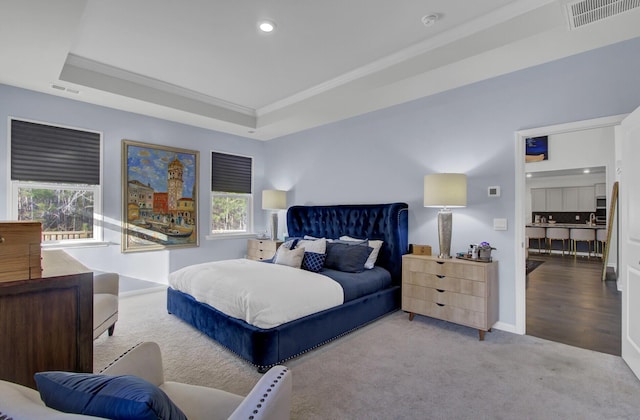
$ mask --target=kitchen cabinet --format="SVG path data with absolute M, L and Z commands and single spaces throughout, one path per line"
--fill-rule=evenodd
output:
M 606 184 L 604 183 L 597 183 L 599 184 L 595 184 L 594 189 L 595 187 L 595 196 L 598 197 L 606 197 L 607 193 L 606 192 Z
M 532 208 L 532 212 L 542 212 L 546 211 L 546 189 L 542 188 L 531 188 Z
M 596 198 L 595 186 L 583 186 L 579 187 L 565 187 L 543 188 L 531 188 L 531 206 L 532 212 L 595 212 L 596 205 L 595 196 Z
M 559 212 L 563 211 L 563 188 L 546 188 L 546 211 L 551 212 Z
M 581 187 L 568 187 L 562 188 L 563 192 L 563 198 L 562 211 L 573 212 L 595 212 L 595 187 L 591 186 L 583 186 Z

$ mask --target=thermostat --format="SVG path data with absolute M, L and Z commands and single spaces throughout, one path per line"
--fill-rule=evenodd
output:
M 488 187 L 488 197 L 499 197 L 500 195 L 500 186 L 492 186 Z

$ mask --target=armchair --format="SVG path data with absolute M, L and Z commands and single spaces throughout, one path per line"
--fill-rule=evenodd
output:
M 292 386 L 291 372 L 284 366 L 275 366 L 265 373 L 245 398 L 241 396 L 217 389 L 168 381 L 164 380 L 160 347 L 154 342 L 144 342 L 135 346 L 99 373 L 106 375 L 135 375 L 160 388 L 169 398 L 190 420 L 207 419 L 222 419 L 239 420 L 243 419 L 268 420 L 289 419 L 290 413 Z M 33 419 L 45 418 L 50 419 L 93 419 L 100 418 L 65 413 L 46 407 L 40 398 L 38 391 L 16 384 L 0 380 L 0 418 Z
M 94 340 L 108 330 L 108 335 L 112 336 L 115 328 L 115 324 L 118 319 L 118 311 L 119 275 L 115 273 L 94 274 L 93 290 L 94 288 L 94 308 L 93 331 L 93 338 Z

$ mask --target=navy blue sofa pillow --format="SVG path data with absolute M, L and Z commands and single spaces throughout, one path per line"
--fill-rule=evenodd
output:
M 176 420 L 186 420 L 186 416 L 169 398 L 160 388 L 139 377 L 129 375 L 115 376 L 52 371 L 36 373 L 35 380 L 42 400 L 48 407 L 67 413 L 80 414 L 113 419 Z
M 366 246 L 355 246 L 343 243 L 330 242 L 332 243 L 327 243 L 327 255 L 325 261 L 325 267 L 345 272 L 349 272 L 356 273 L 364 271 L 364 265 L 373 248 Z

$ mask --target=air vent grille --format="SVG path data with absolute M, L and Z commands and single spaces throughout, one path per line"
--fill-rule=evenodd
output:
M 570 29 L 574 29 L 605 19 L 628 11 L 632 9 L 640 7 L 640 0 L 579 0 L 567 4 L 567 9 Z

